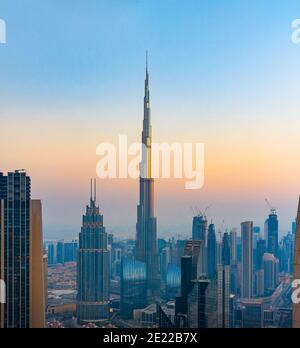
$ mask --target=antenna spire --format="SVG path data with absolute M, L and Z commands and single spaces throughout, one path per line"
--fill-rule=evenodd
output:
M 90 201 L 92 201 L 92 196 L 93 184 L 92 179 L 90 179 Z
M 96 177 L 94 180 L 94 202 L 96 203 L 97 190 Z

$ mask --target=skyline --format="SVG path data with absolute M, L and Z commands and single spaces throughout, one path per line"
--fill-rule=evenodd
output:
M 156 215 L 158 219 L 158 237 L 170 230 L 170 234 L 191 234 L 192 214 L 189 206 L 203 207 L 213 205 L 208 214 L 219 228 L 224 218 L 224 227 L 239 227 L 241 221 L 251 220 L 262 228 L 269 211 L 264 201 L 265 196 L 277 207 L 281 234 L 291 230 L 291 222 L 295 218 L 299 187 L 298 181 L 300 166 L 296 163 L 299 122 L 297 112 L 299 106 L 296 73 L 300 54 L 300 47 L 291 43 L 291 22 L 300 15 L 300 5 L 293 1 L 288 1 L 290 6 L 256 1 L 240 3 L 233 1 L 226 7 L 217 1 L 199 3 L 192 1 L 172 7 L 169 2 L 148 4 L 144 1 L 91 2 L 89 9 L 78 3 L 71 7 L 67 2 L 52 5 L 46 0 L 43 5 L 31 0 L 30 4 L 36 6 L 38 16 L 19 1 L 14 7 L 4 0 L 0 14 L 7 22 L 7 44 L 0 47 L 2 109 L 1 118 L 3 126 L 0 138 L 0 147 L 10 149 L 9 157 L 2 153 L 0 157 L 2 173 L 24 167 L 33 180 L 33 195 L 43 199 L 46 237 L 57 237 L 64 228 L 66 237 L 76 236 L 80 228 L 80 219 L 88 192 L 88 181 L 95 173 L 97 158 L 95 154 L 96 145 L 104 141 L 116 142 L 118 134 L 126 133 L 134 140 L 138 139 L 142 116 L 144 52 L 149 49 L 151 78 L 153 139 L 157 141 L 199 141 L 205 143 L 205 187 L 199 191 L 188 192 L 179 180 L 156 180 Z M 106 220 L 104 224 L 118 235 L 135 235 L 135 207 L 138 196 L 138 180 L 102 180 L 100 184 L 100 205 Z M 155 17 L 158 5 L 165 16 Z M 108 13 L 115 22 L 104 20 Z M 4 134 L 14 134 L 14 142 Z M 267 15 L 271 5 L 274 16 Z M 172 118 L 172 134 L 168 133 Z M 220 39 L 220 31 L 226 39 Z M 126 10 L 127 18 L 121 14 Z M 254 18 L 258 24 L 253 26 Z

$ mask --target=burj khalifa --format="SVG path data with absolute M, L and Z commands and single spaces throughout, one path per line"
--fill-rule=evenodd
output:
M 157 221 L 154 215 L 154 180 L 151 175 L 151 156 L 152 134 L 151 118 L 150 97 L 149 83 L 148 62 L 146 58 L 146 74 L 145 85 L 144 108 L 144 115 L 142 137 L 142 160 L 140 164 L 140 171 L 139 188 L 140 192 L 139 199 L 139 204 L 137 208 L 136 241 L 136 259 L 145 263 L 146 264 L 147 280 L 147 302 L 150 303 L 159 298 L 160 292 L 160 280 L 158 262 L 157 231 Z

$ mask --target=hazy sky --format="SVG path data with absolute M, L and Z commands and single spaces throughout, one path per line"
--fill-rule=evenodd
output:
M 300 183 L 299 141 L 300 137 L 300 46 L 291 43 L 292 21 L 300 16 L 300 0 L 274 1 L 270 0 L 71 0 L 0 0 L 0 17 L 7 22 L 7 45 L 0 45 L 0 172 L 24 167 L 32 178 L 33 196 L 43 199 L 45 233 L 46 237 L 73 237 L 79 233 L 81 217 L 89 198 L 89 178 L 94 176 L 98 159 L 95 152 L 98 144 L 105 141 L 116 142 L 119 134 L 128 134 L 133 141 L 139 140 L 142 125 L 145 58 L 145 50 L 149 50 L 153 137 L 155 142 L 201 142 L 205 144 L 205 186 L 202 190 L 186 191 L 181 181 L 161 181 L 156 184 L 156 207 L 159 235 L 178 234 L 185 236 L 190 233 L 192 213 L 190 207 L 197 206 L 201 209 L 211 204 L 208 216 L 218 227 L 239 227 L 240 221 L 252 219 L 256 225 L 262 226 L 269 210 L 263 198 L 268 197 L 278 210 L 281 234 L 291 229 L 291 222 L 296 212 Z M 136 206 L 138 199 L 138 182 L 133 180 L 106 180 L 99 183 L 99 200 L 107 228 L 120 236 L 135 236 Z

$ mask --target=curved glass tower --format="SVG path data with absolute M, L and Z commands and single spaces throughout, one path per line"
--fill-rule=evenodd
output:
M 83 217 L 83 225 L 79 234 L 79 243 L 77 269 L 77 319 L 79 324 L 88 323 L 99 323 L 109 318 L 109 252 L 107 248 L 107 234 L 103 225 L 103 216 L 100 212 L 99 207 L 96 206 L 96 181 L 94 187 L 94 199 L 91 191 L 90 205 L 86 207 L 86 213 Z
M 122 259 L 121 276 L 121 297 L 120 306 L 121 314 L 124 319 L 132 319 L 134 309 L 143 309 L 146 305 L 146 264 L 142 262 L 138 261 L 134 259 L 125 258 Z

